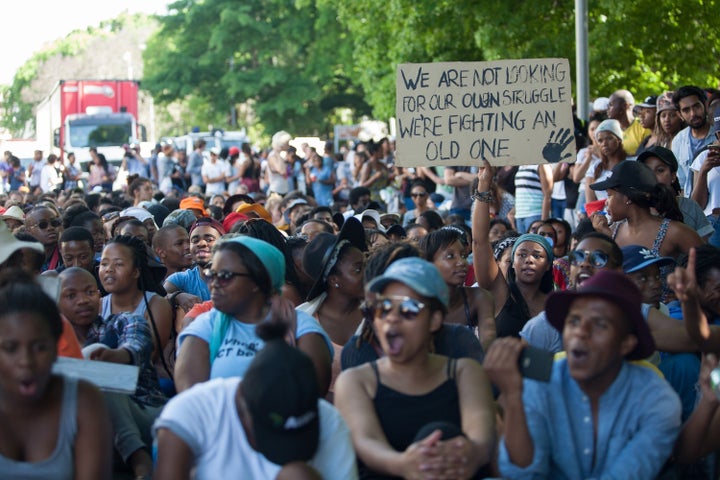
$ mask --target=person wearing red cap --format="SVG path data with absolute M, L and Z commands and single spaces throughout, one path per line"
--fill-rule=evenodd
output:
M 681 425 L 681 406 L 679 398 L 669 385 L 654 369 L 629 362 L 649 357 L 655 349 L 653 338 L 642 314 L 640 291 L 622 272 L 606 270 L 597 273 L 574 291 L 555 292 L 548 297 L 546 308 L 549 323 L 562 333 L 568 357 L 554 361 L 550 380 L 546 382 L 522 378 L 518 362 L 524 345 L 519 339 L 504 338 L 493 342 L 482 365 L 501 394 L 505 426 L 499 449 L 499 470 L 503 477 L 516 479 L 533 478 L 571 479 L 582 478 L 655 478 L 670 456 Z

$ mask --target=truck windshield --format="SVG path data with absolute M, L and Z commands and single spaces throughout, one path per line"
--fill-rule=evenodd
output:
M 113 121 L 83 118 L 69 121 L 69 134 L 68 136 L 71 146 L 77 148 L 81 147 L 118 146 L 128 143 L 132 135 L 132 124 L 130 120 Z

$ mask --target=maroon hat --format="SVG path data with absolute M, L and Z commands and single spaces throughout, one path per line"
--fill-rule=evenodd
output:
M 208 226 L 213 228 L 218 231 L 221 235 L 225 235 L 226 231 L 221 223 L 213 218 L 209 217 L 201 217 L 194 222 L 189 229 L 190 234 L 197 228 L 203 226 Z
M 637 337 L 637 346 L 625 357 L 629 360 L 638 360 L 648 358 L 655 350 L 655 344 L 651 333 L 642 313 L 641 294 L 638 288 L 624 273 L 611 270 L 601 270 L 587 280 L 575 291 L 569 290 L 554 292 L 548 296 L 545 307 L 547 318 L 553 327 L 562 332 L 569 309 L 574 300 L 581 297 L 601 297 L 617 305 L 625 314 L 625 320 L 630 322 L 631 332 Z

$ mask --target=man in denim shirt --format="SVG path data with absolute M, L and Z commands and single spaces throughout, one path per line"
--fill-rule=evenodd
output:
M 567 357 L 554 362 L 551 380 L 547 383 L 522 378 L 517 365 L 523 343 L 513 338 L 498 339 L 490 348 L 484 362 L 486 371 L 501 393 L 505 426 L 499 450 L 498 466 L 503 477 L 516 479 L 531 478 L 571 479 L 590 478 L 628 478 L 651 479 L 656 477 L 671 453 L 680 428 L 680 401 L 672 389 L 654 369 L 628 362 L 645 358 L 655 350 L 654 342 L 641 313 L 641 297 L 637 288 L 623 273 L 605 270 L 597 273 L 574 291 L 555 292 L 549 296 L 546 305 L 548 321 L 562 333 Z

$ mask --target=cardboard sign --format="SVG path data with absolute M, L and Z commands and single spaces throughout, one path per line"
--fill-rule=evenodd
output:
M 571 162 L 575 161 L 574 127 L 572 117 L 572 99 L 569 63 L 567 59 L 525 59 L 487 62 L 454 62 L 398 65 L 396 110 L 397 124 L 396 149 L 396 164 L 403 166 L 445 166 L 480 165 L 485 158 L 494 166 Z

